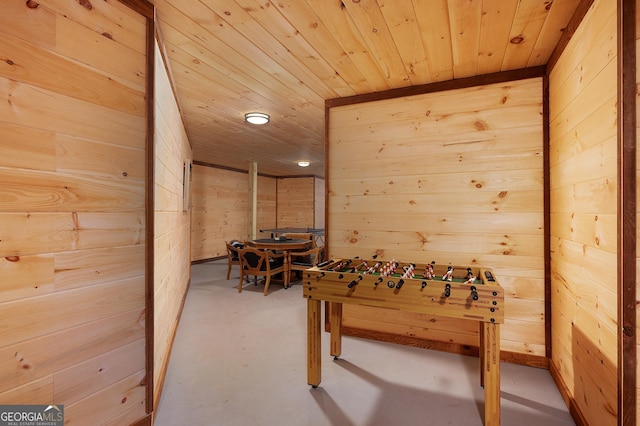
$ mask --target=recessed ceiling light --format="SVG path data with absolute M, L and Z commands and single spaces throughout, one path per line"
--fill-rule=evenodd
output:
M 309 161 L 299 161 L 297 162 L 298 166 L 303 167 L 307 167 L 311 164 L 310 163 Z
M 260 125 L 268 123 L 270 120 L 270 118 L 268 114 L 257 112 L 251 112 L 245 114 L 245 121 L 252 124 Z

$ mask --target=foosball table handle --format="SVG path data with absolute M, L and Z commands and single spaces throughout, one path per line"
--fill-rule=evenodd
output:
M 471 296 L 474 301 L 477 301 L 479 297 L 478 294 L 477 289 L 475 286 L 471 286 L 470 288 L 471 292 Z
M 349 288 L 353 288 L 354 286 L 358 284 L 358 281 L 362 280 L 362 276 L 361 275 L 356 278 L 358 279 L 355 279 L 348 283 L 347 287 Z

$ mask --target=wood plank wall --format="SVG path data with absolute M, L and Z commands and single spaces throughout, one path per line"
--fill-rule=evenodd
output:
M 192 252 L 192 261 L 199 261 L 226 256 L 225 242 L 235 239 L 242 240 L 247 239 L 248 177 L 247 172 L 198 163 L 193 167 L 192 196 L 193 201 L 191 246 Z M 282 178 L 258 175 L 257 237 L 267 237 L 269 233 L 260 233 L 260 229 L 272 229 L 278 227 L 315 227 L 319 223 L 320 227 L 324 227 L 324 180 L 316 177 L 290 177 Z
M 493 268 L 505 290 L 506 321 L 501 330 L 501 345 L 503 350 L 532 362 L 545 364 L 543 180 L 542 131 L 542 78 L 522 80 L 334 107 L 330 108 L 327 150 L 327 241 L 331 257 L 369 257 L 376 254 L 385 259 L 463 265 L 481 265 Z M 372 308 L 345 306 L 343 326 L 380 333 L 398 341 L 413 339 L 413 344 L 429 346 L 431 341 L 458 347 L 478 346 L 477 324 L 422 315 L 387 312 Z
M 616 2 L 596 0 L 549 75 L 550 149 L 551 253 L 552 367 L 588 424 L 611 425 L 617 424 L 617 258 L 617 113 Z
M 226 256 L 226 249 L 225 242 L 235 239 L 242 240 L 247 239 L 248 177 L 247 172 L 231 170 L 199 164 L 195 164 L 193 169 L 192 196 L 193 203 L 191 244 L 192 252 L 192 261 L 196 261 Z M 258 175 L 258 198 L 257 229 L 268 228 L 274 228 L 276 223 L 276 178 Z
M 155 66 L 155 168 L 155 178 L 154 194 L 155 198 L 154 229 L 155 233 L 154 268 L 154 373 L 154 402 L 158 402 L 174 338 L 191 274 L 190 246 L 191 220 L 190 210 L 184 212 L 183 199 L 183 190 L 188 190 L 189 186 L 184 184 L 183 166 L 189 165 L 192 155 L 192 151 L 169 80 L 164 64 L 164 60 L 156 43 Z
M 277 215 L 276 217 L 278 199 L 277 198 L 277 179 L 270 177 L 258 175 L 257 216 L 256 233 L 257 237 L 267 237 L 265 233 L 260 233 L 260 229 L 272 229 L 276 227 L 277 223 Z
M 314 222 L 313 226 L 318 229 L 325 229 L 325 193 L 326 192 L 325 185 L 325 179 L 317 177 L 315 177 L 314 182 L 315 191 L 314 198 Z
M 278 178 L 277 183 L 277 228 L 294 227 L 299 227 L 304 228 L 313 227 L 315 222 L 315 205 L 314 201 L 315 193 L 315 177 L 298 177 L 296 178 Z
M 0 99 L 0 201 L 0 404 L 64 404 L 66 422 L 80 425 L 97 423 L 131 424 L 145 417 L 145 295 L 146 75 L 146 19 L 119 2 L 94 2 L 91 9 L 83 2 L 36 1 L 3 2 L 0 20 Z

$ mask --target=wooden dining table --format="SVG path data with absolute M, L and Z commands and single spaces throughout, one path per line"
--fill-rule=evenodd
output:
M 252 240 L 247 241 L 247 244 L 259 249 L 266 249 L 284 253 L 285 270 L 285 274 L 291 274 L 291 258 L 289 254 L 292 250 L 304 250 L 312 247 L 313 241 L 309 239 L 296 239 L 264 238 Z

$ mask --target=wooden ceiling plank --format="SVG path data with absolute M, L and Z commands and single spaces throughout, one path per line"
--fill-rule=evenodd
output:
M 477 74 L 479 50 L 479 37 L 481 25 L 482 9 L 482 0 L 449 0 L 449 14 L 451 26 L 451 34 L 453 57 L 453 64 L 454 78 L 460 78 L 472 76 Z
M 311 154 L 313 160 L 323 156 L 323 145 L 313 146 L 306 141 L 311 138 L 322 142 L 324 126 L 313 129 L 308 126 L 323 122 L 322 118 L 324 113 L 322 109 L 310 105 L 306 108 L 313 108 L 313 113 L 302 111 L 301 115 L 308 115 L 302 121 L 304 126 L 289 128 L 287 119 L 281 119 L 281 114 L 276 114 L 275 106 L 271 124 L 266 127 L 252 133 L 241 119 L 243 112 L 238 109 L 242 107 L 242 101 L 230 101 L 208 102 L 200 87 L 195 86 L 188 89 L 183 84 L 181 92 L 181 99 L 185 110 L 184 117 L 189 129 L 188 133 L 194 149 L 194 158 L 199 158 L 202 152 L 202 147 L 211 144 L 213 140 L 218 147 L 221 154 L 227 155 L 232 152 L 237 151 L 245 144 L 247 139 L 262 141 L 263 146 L 269 146 L 268 150 L 263 149 L 257 151 L 269 155 L 276 155 L 275 147 L 278 141 L 290 141 L 296 144 L 300 144 L 313 150 Z M 287 155 L 300 151 L 300 146 L 293 146 L 287 145 L 285 151 Z M 174 61 L 174 72 L 181 73 L 182 64 Z M 218 123 L 213 127 L 222 129 L 219 133 L 210 131 L 213 119 Z M 193 130 L 197 128 L 207 129 L 201 137 Z M 217 95 L 224 91 L 213 88 L 213 92 Z M 229 116 L 235 116 L 238 120 L 232 120 Z M 290 109 L 284 105 L 279 108 Z M 282 113 L 291 115 L 290 111 Z M 268 138 L 272 133 L 274 138 Z M 259 163 L 265 162 L 261 158 Z M 232 108 L 233 103 L 237 104 Z
M 211 159 L 211 163 L 231 166 L 246 170 L 248 161 L 257 161 L 260 169 L 266 173 L 274 175 L 283 175 L 283 166 L 293 166 L 305 149 L 298 150 L 285 145 L 258 143 L 245 133 L 237 135 L 236 139 L 229 139 L 210 132 L 205 128 L 194 131 L 195 137 L 203 139 L 207 138 L 209 142 L 201 147 L 202 154 Z M 322 173 L 324 158 L 323 154 L 318 155 L 306 153 L 306 157 L 312 164 L 305 173 Z M 238 149 L 228 150 L 224 147 L 233 144 L 239 145 Z M 231 164 L 227 159 L 237 159 L 236 164 Z M 213 157 L 226 160 L 224 161 L 212 161 Z
M 180 71 L 176 77 L 178 81 L 184 74 L 190 78 L 197 77 L 194 82 L 189 78 L 183 83 L 188 87 L 197 91 L 199 97 L 208 99 L 207 103 L 221 104 L 222 111 L 231 104 L 238 104 L 238 111 L 247 112 L 247 106 L 252 105 L 263 107 L 265 111 L 272 112 L 279 111 L 283 118 L 290 117 L 294 114 L 302 114 L 306 111 L 313 111 L 312 116 L 316 118 L 323 113 L 323 106 L 321 98 L 316 102 L 307 102 L 300 104 L 296 98 L 293 102 L 289 102 L 288 92 L 276 84 L 276 88 L 283 89 L 279 91 L 264 85 L 255 85 L 256 90 L 252 92 L 245 86 L 227 79 L 217 70 L 211 67 L 208 62 L 201 61 L 194 63 L 192 55 L 171 44 L 166 44 L 173 50 L 173 54 L 176 72 Z M 203 91 L 203 81 L 207 82 L 206 87 L 211 90 Z M 214 78 L 207 79 L 210 75 Z
M 199 0 L 214 13 L 218 14 L 221 18 L 244 37 L 248 51 L 257 48 L 283 69 L 295 76 L 302 83 L 308 86 L 321 97 L 343 96 L 354 93 L 342 78 L 337 78 L 329 65 L 322 59 L 309 53 L 312 49 L 300 45 L 304 40 L 298 37 L 298 42 L 293 31 L 282 35 L 280 40 L 272 35 L 269 30 L 274 31 L 277 26 L 269 16 L 269 12 L 273 7 L 263 8 L 255 3 L 245 0 L 242 4 L 227 0 Z M 230 41 L 237 43 L 241 50 L 245 52 L 245 41 L 234 36 Z M 252 42 L 258 39 L 258 43 Z M 287 22 L 281 19 L 280 22 Z
M 433 81 L 445 81 L 453 79 L 453 61 L 451 45 L 451 32 L 447 0 L 414 0 L 413 5 L 422 40 Z
M 307 3 L 315 13 L 321 23 L 349 57 L 360 72 L 366 79 L 371 88 L 370 92 L 376 92 L 391 89 L 390 85 L 368 50 L 366 43 L 349 14 L 341 3 L 322 0 L 307 0 Z M 288 7 L 286 15 L 292 22 L 300 22 L 300 7 Z M 319 51 L 321 55 L 326 56 L 328 51 L 324 48 Z M 305 33 L 305 37 L 311 41 L 315 36 Z M 316 45 L 314 40 L 312 44 Z M 296 2 L 296 6 L 300 3 Z
M 376 1 L 356 2 L 346 1 L 341 4 L 343 4 L 366 42 L 369 51 L 382 71 L 392 88 L 396 88 L 409 86 L 411 83 L 403 62 L 384 17 Z
M 270 156 L 252 160 L 254 158 L 256 151 L 238 154 L 230 154 L 218 151 L 213 152 L 203 151 L 203 155 L 210 159 L 209 163 L 227 167 L 231 167 L 242 170 L 247 170 L 249 162 L 254 161 L 258 164 L 258 168 L 261 173 L 265 173 L 274 176 L 290 175 L 292 170 L 297 168 L 296 162 L 301 158 L 289 159 L 276 155 Z M 322 165 L 322 160 L 316 161 L 311 158 L 303 157 L 312 164 L 304 170 L 304 174 L 322 174 L 322 168 L 315 165 Z
M 537 0 L 520 0 L 518 5 L 514 19 L 510 36 L 510 40 L 506 50 L 502 67 L 503 71 L 525 68 L 529 62 L 534 48 L 549 12 L 547 8 L 548 3 Z
M 505 53 L 510 40 L 511 24 L 515 15 L 518 2 L 483 2 L 483 14 L 481 23 L 479 53 L 478 62 L 478 73 L 485 74 L 502 71 L 502 65 Z
M 205 134 L 209 139 L 209 144 L 203 145 L 203 151 L 214 152 L 223 156 L 235 156 L 260 162 L 270 161 L 274 157 L 278 157 L 278 162 L 289 161 L 285 159 L 297 160 L 297 156 L 298 150 L 292 150 L 290 146 L 276 145 L 269 145 L 262 143 L 257 143 L 252 139 L 245 136 L 242 138 L 237 138 L 234 142 L 240 142 L 241 146 L 236 150 L 230 151 L 224 149 L 224 145 L 230 142 L 225 139 L 223 144 L 218 145 L 217 134 Z M 261 155 L 259 152 L 268 150 L 274 155 Z M 314 156 L 310 160 L 322 161 L 322 157 Z M 198 134 L 198 132 L 207 132 L 206 128 L 195 132 L 197 136 L 206 136 Z
M 264 28 L 272 33 L 276 39 L 283 41 L 287 50 L 291 52 L 311 69 L 318 73 L 322 70 L 321 79 L 327 83 L 340 96 L 349 96 L 348 93 L 353 94 L 373 91 L 367 79 L 354 64 L 306 2 L 297 1 L 294 8 L 287 1 L 267 2 L 263 7 L 255 0 L 235 0 L 243 4 L 254 5 L 249 9 L 249 14 L 259 21 Z
M 311 137 L 321 137 L 324 131 L 323 127 L 310 128 L 291 128 L 285 120 L 279 120 L 279 117 L 272 118 L 271 122 L 265 126 L 251 126 L 244 121 L 242 114 L 236 114 L 234 118 L 230 118 L 212 108 L 203 108 L 208 105 L 202 103 L 193 97 L 191 92 L 189 92 L 189 106 L 193 107 L 189 113 L 185 113 L 185 116 L 192 117 L 201 117 L 200 121 L 203 126 L 214 124 L 218 124 L 222 128 L 220 131 L 231 136 L 234 132 L 243 133 L 254 133 L 252 137 L 258 139 L 263 138 L 276 137 L 282 139 L 287 143 Z
M 194 111 L 206 117 L 210 117 L 206 121 L 210 123 L 213 119 L 219 124 L 226 126 L 240 125 L 243 129 L 246 124 L 244 120 L 244 111 L 234 108 L 232 109 L 233 113 L 228 114 L 223 107 L 210 106 L 205 99 L 198 99 L 198 93 L 196 88 L 185 92 L 185 102 L 188 106 L 193 107 Z M 306 128 L 298 127 L 292 128 L 286 119 L 281 119 L 280 115 L 271 118 L 271 121 L 268 126 L 261 126 L 260 135 L 266 135 L 279 133 L 280 138 L 288 136 L 293 140 L 304 137 L 309 134 L 317 135 L 321 135 L 323 131 L 323 127 L 317 126 L 313 127 L 315 123 L 309 124 Z M 232 127 L 227 127 L 226 131 L 231 131 Z M 319 120 L 312 120 L 316 122 Z
M 222 136 L 225 140 L 240 137 L 244 138 L 246 143 L 263 143 L 270 146 L 285 145 L 290 148 L 294 147 L 297 148 L 300 143 L 299 141 L 317 138 L 318 134 L 308 133 L 301 135 L 299 139 L 294 137 L 286 139 L 282 138 L 281 132 L 265 130 L 262 127 L 256 128 L 249 124 L 242 122 L 235 123 L 224 121 L 226 128 L 219 127 L 215 134 Z M 209 132 L 210 120 L 210 116 L 203 114 L 196 110 L 186 116 L 186 120 L 192 125 L 194 129 L 205 129 Z M 241 149 L 241 147 L 231 147 L 234 149 Z
M 218 72 L 210 68 L 207 63 L 194 64 L 191 55 L 169 44 L 173 50 L 175 80 L 184 88 L 197 95 L 199 99 L 220 116 L 231 116 L 231 108 L 236 109 L 241 115 L 252 110 L 258 110 L 268 112 L 273 118 L 288 119 L 306 119 L 314 122 L 324 115 L 322 105 L 316 102 L 308 102 L 300 103 L 298 99 L 294 98 L 295 94 L 291 94 L 283 88 L 279 92 L 270 87 L 254 84 L 255 91 L 249 90 L 247 86 L 237 84 L 223 76 L 209 80 L 200 77 L 201 72 L 215 76 Z M 190 102 L 186 99 L 186 94 L 180 93 L 181 102 Z M 308 128 L 308 124 L 302 124 L 301 128 Z M 279 88 L 280 84 L 274 84 L 275 88 Z M 202 90 L 205 85 L 207 90 Z M 321 122 L 315 125 L 320 126 Z
M 246 86 L 251 89 L 257 82 L 271 87 L 280 86 L 277 90 L 283 90 L 292 94 L 302 103 L 317 100 L 319 95 L 301 82 L 297 78 L 274 62 L 254 45 L 244 45 L 240 46 L 235 43 L 228 44 L 225 40 L 232 40 L 230 35 L 226 35 L 222 39 L 220 32 L 231 31 L 235 36 L 247 41 L 216 15 L 199 2 L 187 2 L 192 5 L 199 4 L 198 15 L 207 14 L 208 18 L 206 24 L 198 24 L 168 2 L 177 0 L 154 0 L 158 3 L 163 3 L 165 12 L 160 19 L 175 29 L 170 35 L 163 29 L 163 34 L 166 42 L 173 42 L 172 38 L 179 32 L 183 34 L 184 43 L 195 49 L 200 53 L 193 52 L 194 56 L 204 55 L 216 59 L 210 62 L 212 66 L 217 65 L 229 79 L 244 79 L 247 75 L 253 78 Z M 184 3 L 179 2 L 181 9 Z
M 573 14 L 580 3 L 581 0 L 566 0 L 561 2 L 553 2 L 549 11 L 548 17 L 545 21 L 540 34 L 536 42 L 528 62 L 526 66 L 536 66 L 546 64 L 557 44 Z
M 422 42 L 422 38 L 413 6 L 410 2 L 389 0 L 379 0 L 380 8 L 394 41 L 412 85 L 426 84 L 433 82 L 428 59 Z

